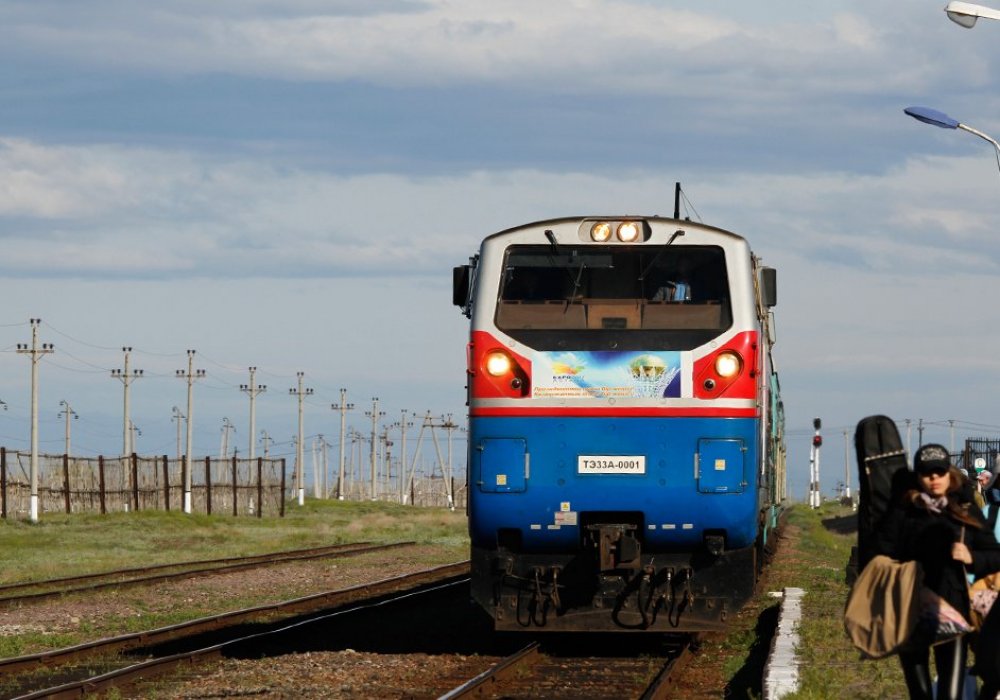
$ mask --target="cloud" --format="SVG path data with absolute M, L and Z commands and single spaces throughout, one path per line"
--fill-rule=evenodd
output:
M 493 2 L 487 0 L 357 3 L 194 3 L 184 0 L 145 5 L 116 2 L 89 3 L 86 12 L 40 1 L 1 12 L 3 42 L 21 57 L 40 54 L 117 73 L 151 72 L 172 75 L 224 74 L 292 80 L 355 81 L 385 86 L 509 85 L 571 93 L 597 89 L 613 94 L 717 96 L 724 90 L 729 102 L 747 100 L 760 91 L 787 99 L 827 95 L 832 87 L 861 94 L 917 85 L 944 70 L 921 54 L 922 37 L 933 30 L 935 17 L 901 12 L 890 2 L 848 3 L 833 10 L 814 8 L 807 12 L 776 2 L 766 11 L 748 11 L 734 2 L 690 9 L 690 4 L 592 0 L 541 4 L 528 0 Z M 989 71 L 984 67 L 976 72 L 981 83 Z
M 673 183 L 656 171 L 635 170 L 624 173 L 548 173 L 535 170 L 471 171 L 423 178 L 386 173 L 350 176 L 252 158 L 122 146 L 48 146 L 27 140 L 0 140 L 0 236 L 6 243 L 0 268 L 13 275 L 216 276 L 327 277 L 385 274 L 416 276 L 439 273 L 445 259 L 456 264 L 472 253 L 482 236 L 522 222 L 572 214 L 631 212 L 670 214 Z M 945 264 L 955 273 L 994 274 L 1000 249 L 992 233 L 992 211 L 982 203 L 990 201 L 998 176 L 988 158 L 916 157 L 884 174 L 862 176 L 835 171 L 792 174 L 694 172 L 684 188 L 711 223 L 731 228 L 804 261 L 879 271 L 908 266 L 917 273 Z

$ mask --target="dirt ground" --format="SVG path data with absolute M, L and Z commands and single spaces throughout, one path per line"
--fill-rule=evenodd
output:
M 182 581 L 89 594 L 76 594 L 60 600 L 0 610 L 0 634 L 71 632 L 90 639 L 153 627 L 145 621 L 168 615 L 179 608 L 210 614 L 371 582 L 449 562 L 433 547 L 421 546 L 344 558 L 285 564 Z M 468 668 L 488 669 L 499 658 L 417 654 L 385 655 L 345 649 L 333 651 L 292 654 L 261 660 L 227 660 L 142 688 L 135 697 L 224 698 L 413 698 L 436 697 L 453 686 L 453 680 L 467 677 Z M 753 648 L 735 678 L 727 676 L 726 668 L 742 663 L 732 658 L 745 655 L 748 650 L 718 634 L 706 639 L 677 689 L 677 697 L 694 698 L 748 697 L 747 690 L 758 693 L 766 648 Z M 749 606 L 734 619 L 734 633 L 752 638 L 770 614 L 761 606 Z

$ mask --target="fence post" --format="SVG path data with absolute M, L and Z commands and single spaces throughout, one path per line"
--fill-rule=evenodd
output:
M 106 495 L 105 490 L 106 486 L 105 475 L 105 464 L 103 455 L 99 455 L 98 459 L 99 473 L 99 489 L 100 511 L 102 515 L 106 515 Z
M 70 486 L 69 467 L 69 455 L 64 453 L 63 460 L 65 504 L 65 512 L 69 515 L 71 512 Z
M 280 502 L 280 517 L 285 517 L 285 500 L 286 478 L 285 470 L 286 468 L 285 458 L 281 458 L 281 479 Z
M 206 507 L 208 516 L 212 514 L 212 492 L 211 469 L 211 458 L 206 455 L 205 460 L 206 497 Z
M 138 476 L 138 458 L 137 453 L 133 452 L 130 457 L 132 476 L 134 511 L 138 512 L 140 510 Z
M 7 468 L 6 447 L 0 447 L 0 515 L 3 519 L 7 518 Z
M 233 509 L 233 515 L 234 517 L 238 515 L 238 501 L 237 478 L 237 458 L 235 453 L 232 458 L 232 479 Z
M 170 493 L 169 470 L 169 459 L 167 455 L 163 455 L 163 465 L 164 487 L 164 503 L 166 512 L 170 512 Z
M 257 517 L 262 518 L 263 505 L 262 502 L 263 493 L 262 480 L 262 464 L 263 458 L 258 456 L 257 461 Z

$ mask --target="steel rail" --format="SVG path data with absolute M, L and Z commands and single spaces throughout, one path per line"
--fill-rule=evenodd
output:
M 494 689 L 506 679 L 517 673 L 522 669 L 536 662 L 539 657 L 539 642 L 532 643 L 502 660 L 492 667 L 458 687 L 439 697 L 439 700 L 457 700 L 465 698 L 484 697 L 493 693 Z
M 5 597 L 0 597 L 0 606 L 28 603 L 59 597 L 73 593 L 86 592 L 109 588 L 125 587 L 174 580 L 207 576 L 219 573 L 231 573 L 269 565 L 336 556 L 349 556 L 381 550 L 414 545 L 415 541 L 376 545 L 365 543 L 338 545 L 317 549 L 312 553 L 265 555 L 250 557 L 239 563 L 203 567 L 168 573 L 107 581 L 85 585 Z M 109 572 L 104 574 L 93 574 L 80 577 L 66 577 L 62 579 L 52 579 L 48 581 L 71 582 L 75 579 L 85 580 L 97 577 L 109 577 L 119 572 Z M 158 565 L 144 569 L 121 570 L 137 573 L 144 571 L 153 571 L 184 566 L 182 563 L 173 565 Z M 34 586 L 39 587 L 43 582 L 37 582 Z M 214 560 L 220 562 L 226 560 Z
M 249 622 L 266 622 L 278 617 L 315 612 L 386 594 L 404 585 L 411 587 L 430 583 L 457 576 L 468 576 L 470 569 L 468 560 L 344 589 L 336 589 L 276 603 L 257 606 L 201 618 L 159 628 L 86 642 L 78 645 L 23 656 L 0 659 L 0 678 L 57 666 L 70 662 L 109 653 L 148 647 Z
M 106 577 L 124 577 L 132 575 L 173 568 L 205 566 L 249 562 L 255 560 L 281 556 L 293 556 L 303 554 L 318 553 L 322 551 L 358 545 L 367 545 L 371 542 L 364 541 L 302 549 L 288 550 L 238 557 L 231 557 L 214 559 L 192 560 L 154 565 L 143 567 L 137 567 L 64 577 L 0 584 L 0 593 L 34 588 L 38 588 L 61 584 L 79 582 Z
M 680 673 L 688 664 L 693 657 L 692 646 L 698 643 L 703 638 L 704 634 L 695 634 L 682 643 L 678 654 L 666 661 L 656 676 L 650 683 L 642 695 L 640 700 L 665 700 L 670 697 Z
M 41 698 L 80 698 L 104 691 L 119 689 L 162 674 L 179 667 L 221 657 L 227 647 L 260 641 L 266 638 L 287 633 L 297 628 L 361 610 L 383 605 L 425 593 L 468 582 L 469 564 L 465 561 L 356 587 L 349 590 L 396 585 L 398 589 L 391 591 L 381 590 L 368 597 L 383 599 L 371 601 L 356 601 L 356 605 L 299 621 L 283 627 L 229 639 L 214 645 L 145 661 L 89 678 L 79 680 L 17 696 L 14 700 L 37 700 Z M 399 585 L 405 586 L 405 590 L 398 590 Z M 424 587 L 437 583 L 431 588 Z
M 220 657 L 227 648 L 239 644 L 251 643 L 289 632 L 303 626 L 328 620 L 337 616 L 384 605 L 421 594 L 468 582 L 469 562 L 465 561 L 347 589 L 342 592 L 364 589 L 377 589 L 366 597 L 376 600 L 347 601 L 358 604 L 303 620 L 279 628 L 237 637 L 210 646 L 145 661 L 89 678 L 79 680 L 17 696 L 14 700 L 37 700 L 43 698 L 82 698 L 98 692 L 119 688 L 166 673 L 178 667 Z

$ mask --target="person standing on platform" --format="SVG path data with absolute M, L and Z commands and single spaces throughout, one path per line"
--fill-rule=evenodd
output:
M 1000 569 L 1000 547 L 981 512 L 971 501 L 967 481 L 952 464 L 948 450 L 938 443 L 920 446 L 914 456 L 914 485 L 903 494 L 902 502 L 888 511 L 882 521 L 877 544 L 879 552 L 899 561 L 918 561 L 922 566 L 925 585 L 950 604 L 968 620 L 971 616 L 967 572 L 980 576 Z M 930 646 L 934 643 L 935 664 L 939 678 L 937 700 L 960 700 L 963 696 L 967 658 L 967 641 L 963 635 L 939 644 L 932 638 L 922 639 L 919 632 L 907 649 L 899 655 L 910 699 L 930 700 L 934 697 L 929 664 Z

